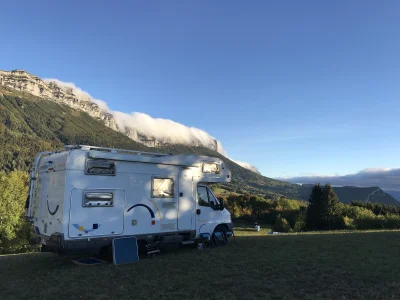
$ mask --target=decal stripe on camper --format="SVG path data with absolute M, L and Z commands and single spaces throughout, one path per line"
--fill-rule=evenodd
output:
M 57 205 L 55 210 L 53 211 L 54 212 L 50 211 L 49 205 L 49 201 L 47 199 L 47 206 L 48 210 L 51 215 L 55 215 L 57 212 L 59 208 L 59 205 Z
M 152 209 L 148 206 L 144 204 L 137 204 L 132 206 L 126 211 L 128 212 L 134 208 L 140 206 L 147 208 L 150 214 L 152 219 L 153 219 L 152 221 L 152 225 L 155 225 L 155 219 L 154 221 L 155 215 Z

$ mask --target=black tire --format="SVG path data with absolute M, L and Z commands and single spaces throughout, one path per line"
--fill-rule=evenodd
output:
M 228 244 L 227 229 L 226 227 L 222 225 L 218 225 L 214 230 L 212 237 L 214 245 L 218 246 L 217 240 L 216 242 L 215 232 L 221 232 L 223 235 L 225 241 L 225 245 L 227 245 Z
M 104 260 L 109 261 L 113 261 L 112 246 L 110 245 L 111 246 L 106 246 L 101 248 L 97 254 L 96 256 L 101 259 Z

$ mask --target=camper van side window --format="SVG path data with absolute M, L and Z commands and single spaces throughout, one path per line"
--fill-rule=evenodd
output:
M 155 198 L 173 198 L 174 196 L 174 180 L 171 178 L 153 178 L 152 185 L 152 197 Z
M 84 194 L 83 203 L 83 207 L 98 207 L 100 206 L 105 207 L 109 207 L 113 206 L 113 193 L 111 192 L 85 192 Z
M 90 175 L 106 175 L 111 176 L 115 175 L 115 163 L 114 161 L 100 160 L 95 160 L 91 159 L 86 161 L 86 165 L 85 174 Z
M 220 164 L 215 162 L 204 162 L 203 165 L 202 171 L 203 173 L 207 173 L 220 174 Z

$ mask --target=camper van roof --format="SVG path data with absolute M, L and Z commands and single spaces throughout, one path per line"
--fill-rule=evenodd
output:
M 64 148 L 68 150 L 78 150 L 89 151 L 89 158 L 100 159 L 106 159 L 126 161 L 134 161 L 146 163 L 166 164 L 170 165 L 191 166 L 195 166 L 204 162 L 221 162 L 221 159 L 213 157 L 204 156 L 189 154 L 182 154 L 176 155 L 160 153 L 144 152 L 132 150 L 119 149 L 99 147 L 83 145 L 76 146 L 65 146 Z
M 128 154 L 142 155 L 149 156 L 166 156 L 170 154 L 161 153 L 147 152 L 135 150 L 131 150 L 114 148 L 101 147 L 85 145 L 66 145 L 65 144 L 64 149 L 69 150 L 81 149 L 82 150 L 94 150 L 113 153 Z

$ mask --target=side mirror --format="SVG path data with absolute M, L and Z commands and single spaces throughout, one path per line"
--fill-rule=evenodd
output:
M 215 201 L 210 201 L 209 204 L 210 202 L 210 207 L 214 210 L 216 210 L 216 206 L 214 202 Z
M 218 201 L 220 202 L 219 209 L 221 211 L 223 211 L 225 207 L 224 206 L 224 202 L 221 200 Z

